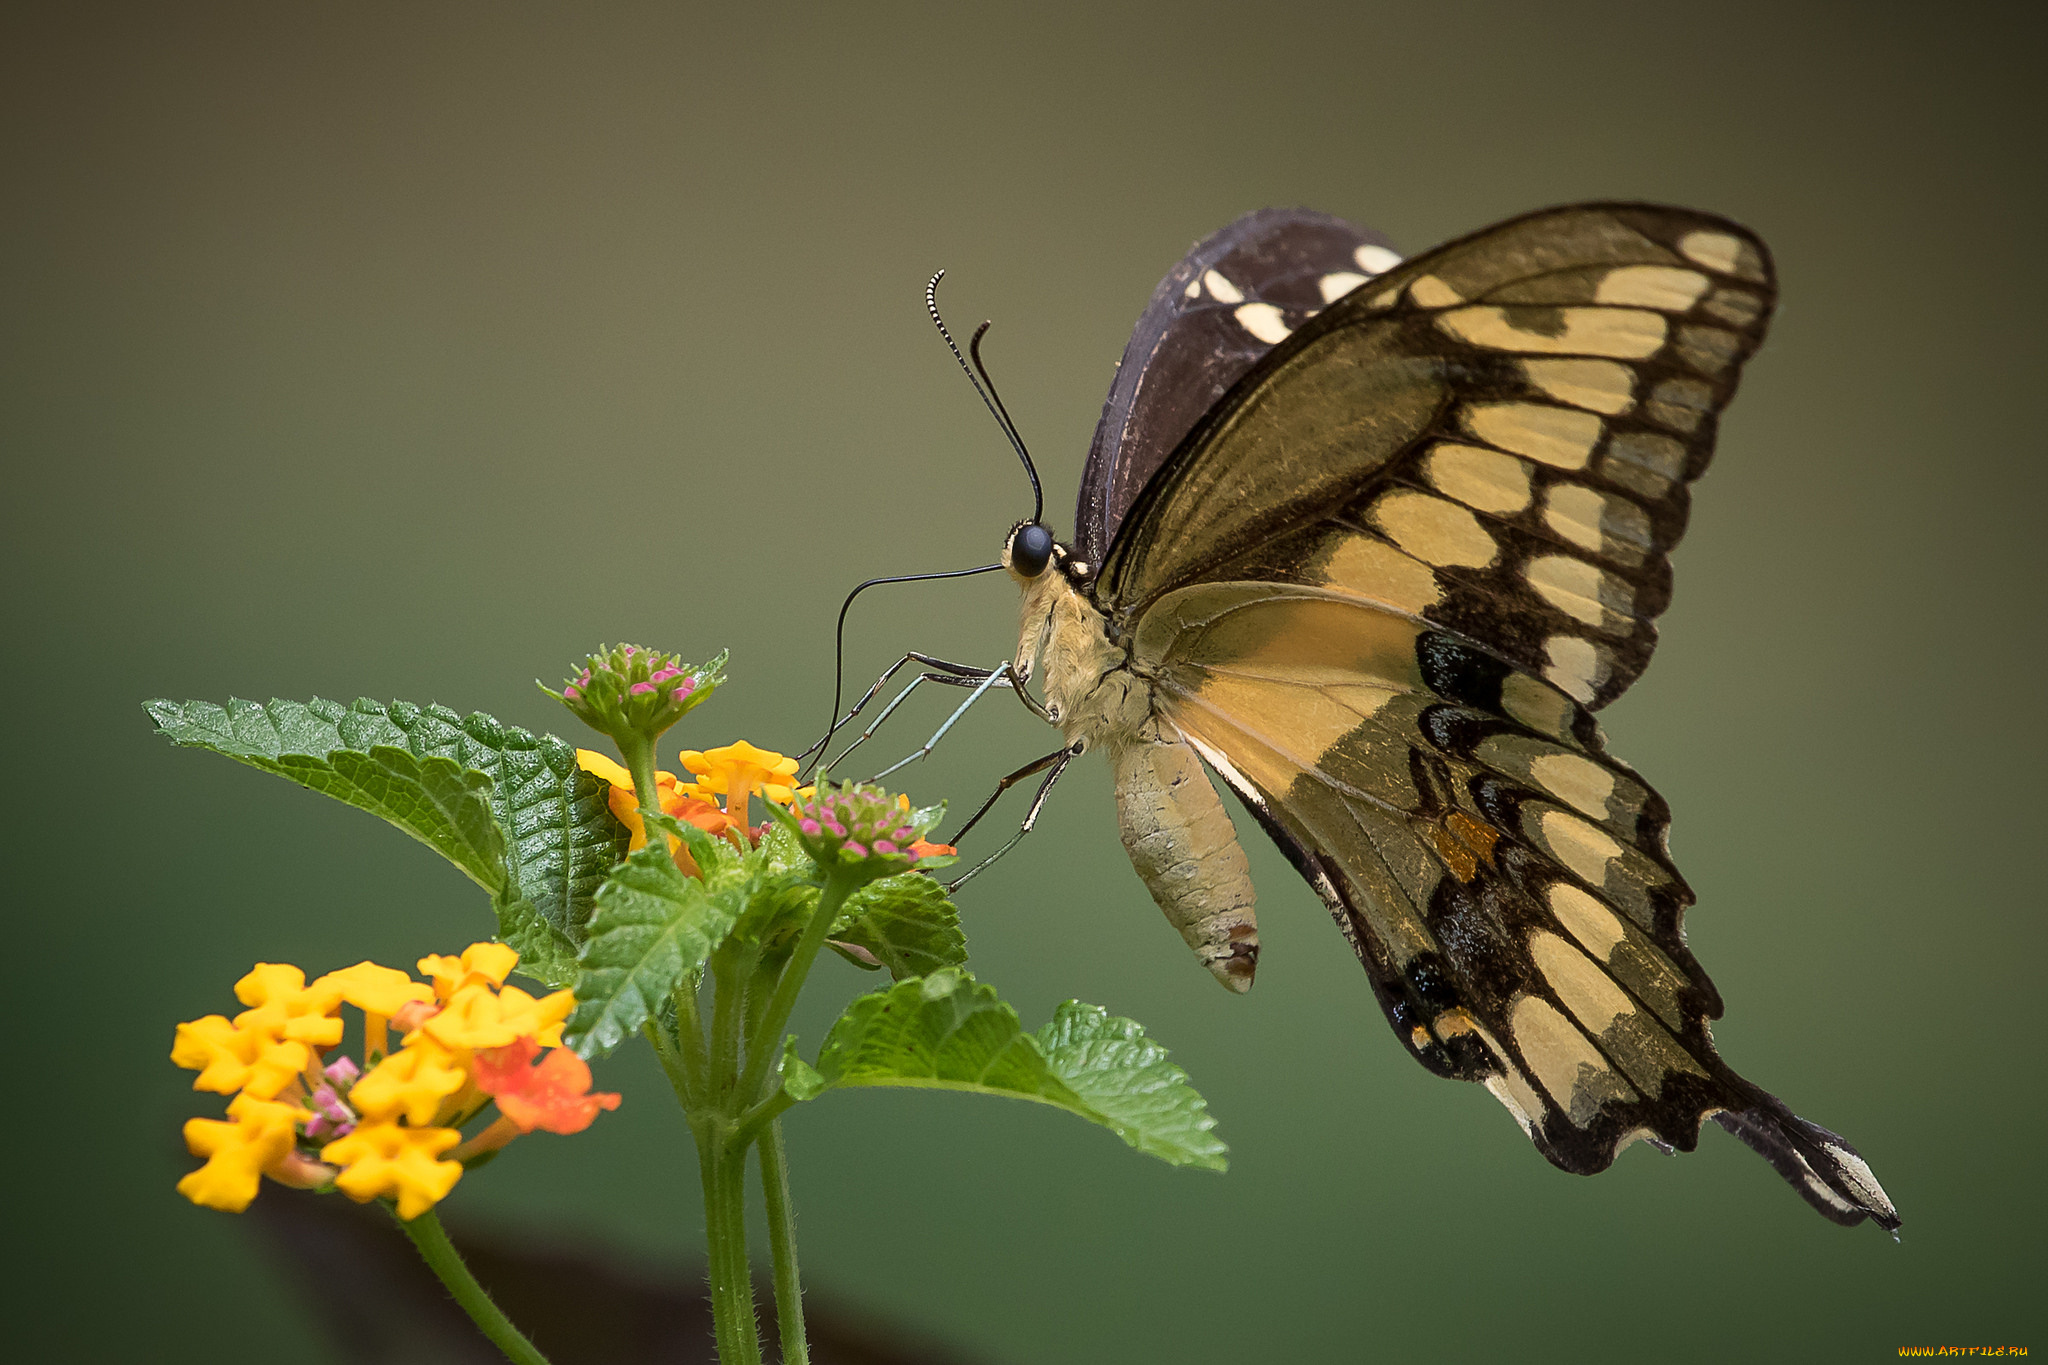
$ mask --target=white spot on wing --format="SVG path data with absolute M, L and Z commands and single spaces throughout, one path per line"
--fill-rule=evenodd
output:
M 1184 297 L 1191 299 L 1198 298 L 1201 293 L 1201 279 L 1194 279 L 1184 289 Z
M 1339 271 L 1323 275 L 1318 282 L 1319 291 L 1325 304 L 1331 303 L 1366 282 L 1369 277 L 1355 272 Z
M 1220 301 L 1229 304 L 1241 303 L 1244 297 L 1241 290 L 1215 269 L 1210 269 L 1203 275 L 1203 282 L 1211 295 Z
M 1362 244 L 1354 250 L 1353 257 L 1360 269 L 1368 274 L 1380 274 L 1401 262 L 1400 255 L 1387 248 L 1372 244 Z
M 1240 305 L 1233 313 L 1237 322 L 1258 339 L 1269 344 L 1276 344 L 1286 339 L 1291 333 L 1279 308 L 1270 303 L 1257 302 Z

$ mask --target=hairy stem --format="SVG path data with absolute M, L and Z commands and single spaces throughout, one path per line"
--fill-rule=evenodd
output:
M 746 1243 L 745 1212 L 745 1146 L 731 1140 L 723 1122 L 714 1115 L 693 1116 L 705 1202 L 709 1284 L 719 1365 L 760 1365 L 761 1356 Z
M 453 1245 L 432 1209 L 411 1220 L 397 1220 L 420 1252 L 425 1261 L 489 1340 L 517 1365 L 548 1365 L 547 1358 L 513 1325 L 471 1273 Z
M 773 1263 L 775 1305 L 783 1365 L 808 1365 L 809 1357 L 803 1316 L 801 1287 L 795 1242 L 795 1217 L 790 1195 L 786 1154 L 780 1122 L 771 1120 L 757 1145 Z

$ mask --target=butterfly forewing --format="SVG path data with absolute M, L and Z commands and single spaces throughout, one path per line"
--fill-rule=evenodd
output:
M 1667 209 L 1594 205 L 1530 215 L 1414 259 L 1353 290 L 1272 349 L 1193 430 L 1146 489 L 1103 565 L 1098 600 L 1129 619 L 1177 585 L 1279 573 L 1299 582 L 1309 563 L 1401 610 L 1482 642 L 1489 651 L 1595 707 L 1614 698 L 1646 667 L 1670 592 L 1668 552 L 1685 528 L 1688 483 L 1706 467 L 1719 410 L 1732 396 L 1741 360 L 1759 344 L 1773 298 L 1767 254 L 1749 233 L 1719 218 Z
M 1247 214 L 1201 242 L 1162 280 L 1143 313 L 1124 352 L 1095 433 L 1084 474 L 1076 530 L 1076 551 L 1084 561 L 1097 562 L 1141 490 L 1198 421 L 1258 360 L 1323 307 L 1399 262 L 1385 238 L 1331 215 L 1300 209 L 1270 209 Z

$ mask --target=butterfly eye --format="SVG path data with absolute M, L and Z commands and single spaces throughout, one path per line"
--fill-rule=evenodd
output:
M 1006 566 L 1021 577 L 1035 578 L 1045 570 L 1050 560 L 1054 546 L 1053 536 L 1047 528 L 1036 522 L 1026 522 L 1019 525 L 1011 534 L 1005 553 Z

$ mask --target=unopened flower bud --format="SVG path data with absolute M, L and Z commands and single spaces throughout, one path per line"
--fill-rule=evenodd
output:
M 723 653 L 704 664 L 685 668 L 677 657 L 633 645 L 622 645 L 588 657 L 583 668 L 557 692 L 545 688 L 584 722 L 626 748 L 634 741 L 651 742 L 702 701 L 722 682 Z

